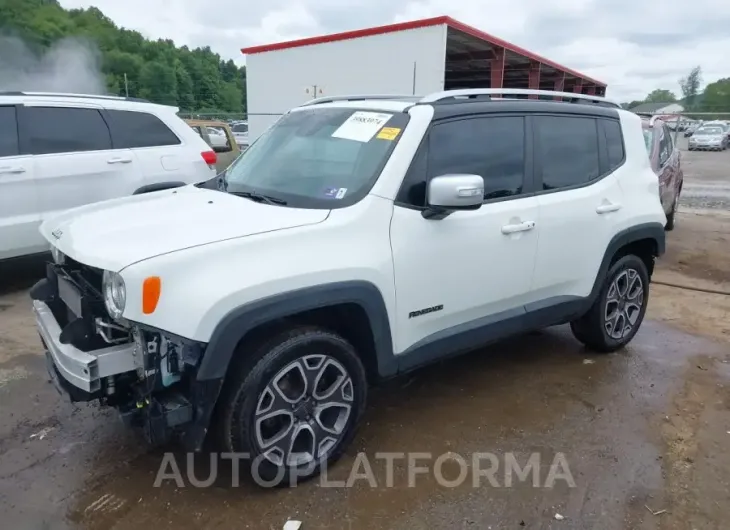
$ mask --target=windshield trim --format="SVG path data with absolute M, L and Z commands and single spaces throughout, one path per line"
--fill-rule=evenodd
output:
M 286 204 L 279 207 L 330 210 L 345 208 L 353 205 L 359 202 L 368 195 L 378 180 L 403 136 L 410 121 L 410 114 L 406 111 L 401 112 L 391 110 L 387 112 L 398 119 L 397 127 L 403 130 L 395 139 L 390 141 L 379 162 L 376 166 L 371 176 L 363 182 L 359 189 L 348 194 L 342 199 L 321 198 L 282 192 L 281 190 L 273 190 L 266 188 L 261 188 L 241 183 L 234 183 L 235 187 L 231 191 L 237 191 L 252 192 L 259 195 L 266 195 L 276 200 L 284 201 Z M 309 108 L 299 108 L 296 112 L 310 112 L 314 113 L 335 108 L 348 111 L 378 112 L 369 107 L 334 107 L 330 106 L 324 107 L 313 106 Z M 231 168 L 248 154 L 252 152 L 255 145 L 277 125 L 275 124 L 256 139 L 229 167 Z M 224 176 L 223 191 L 227 192 L 229 185 L 233 183 L 228 180 L 228 168 Z M 389 126 L 390 120 L 385 126 Z

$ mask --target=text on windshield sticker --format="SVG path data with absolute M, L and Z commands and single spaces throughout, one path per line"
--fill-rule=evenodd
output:
M 362 111 L 356 111 L 332 134 L 332 137 L 351 140 L 365 143 L 370 141 L 373 137 L 387 122 L 392 116 L 392 114 L 379 113 Z

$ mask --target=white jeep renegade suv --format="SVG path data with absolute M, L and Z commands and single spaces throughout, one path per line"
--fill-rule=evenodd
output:
M 54 249 L 47 276 L 32 289 L 34 311 L 53 380 L 74 401 L 99 400 L 118 409 L 129 424 L 141 426 L 151 441 L 160 442 L 174 434 L 199 451 L 209 430 L 215 431 L 225 451 L 249 453 L 260 477 L 281 482 L 313 476 L 344 452 L 363 413 L 369 381 L 390 377 L 507 336 L 567 322 L 577 338 L 594 350 L 610 353 L 632 340 L 645 314 L 654 259 L 664 252 L 666 219 L 646 152 L 640 118 L 599 97 L 534 91 L 474 90 L 438 93 L 424 98 L 389 96 L 324 98 L 288 112 L 221 176 L 201 184 L 78 208 L 45 222 L 40 229 Z M 490 98 L 495 94 L 524 96 L 529 93 L 543 99 Z
M 215 175 L 216 154 L 177 114 L 177 108 L 149 103 L 144 100 L 106 96 L 17 92 L 0 92 L 0 260 L 48 251 L 48 243 L 37 230 L 41 222 L 69 208 L 118 197 L 171 188 L 205 180 Z

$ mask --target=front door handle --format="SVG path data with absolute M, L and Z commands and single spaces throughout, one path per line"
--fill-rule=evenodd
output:
M 607 204 L 602 204 L 597 207 L 595 211 L 599 214 L 609 213 L 617 211 L 621 208 L 621 204 L 609 203 L 605 203 Z
M 130 158 L 118 157 L 116 158 L 112 158 L 107 160 L 108 165 L 109 164 L 124 164 L 129 163 L 133 160 Z
M 514 224 L 510 224 L 502 226 L 501 231 L 505 235 L 532 230 L 535 226 L 535 222 L 531 221 L 525 221 L 525 222 Z
M 0 167 L 0 174 L 21 174 L 26 172 L 25 168 L 18 166 L 14 167 Z

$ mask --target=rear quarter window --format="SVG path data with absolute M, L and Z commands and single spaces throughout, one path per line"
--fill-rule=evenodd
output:
M 181 141 L 171 129 L 155 115 L 143 112 L 112 110 L 107 110 L 113 140 L 115 148 L 136 148 L 180 145 Z
M 614 120 L 602 119 L 601 123 L 605 137 L 609 170 L 614 171 L 623 164 L 625 156 L 624 150 L 624 146 L 621 127 L 619 122 Z

